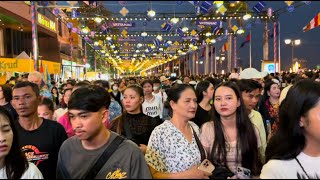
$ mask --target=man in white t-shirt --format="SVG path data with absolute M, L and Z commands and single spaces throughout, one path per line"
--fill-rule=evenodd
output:
M 162 101 L 163 104 L 167 99 L 167 95 L 165 91 L 162 91 L 160 90 L 161 86 L 161 81 L 159 79 L 155 79 L 154 81 L 153 79 L 153 90 L 152 94 L 157 97 L 161 97 L 160 98 Z

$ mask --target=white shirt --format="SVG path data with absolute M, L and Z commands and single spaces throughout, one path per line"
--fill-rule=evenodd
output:
M 153 100 L 152 101 L 148 101 L 145 99 L 142 105 L 143 113 L 151 117 L 155 117 L 159 116 L 162 120 L 163 104 L 161 100 L 158 96 L 153 96 Z
M 201 157 L 199 149 L 194 136 L 192 138 L 192 143 L 189 142 L 181 132 L 181 131 L 174 126 L 171 121 L 167 120 L 158 126 L 152 131 L 148 144 L 147 150 L 145 156 L 146 162 L 157 171 L 167 173 L 184 172 L 192 167 L 201 163 Z M 199 128 L 194 122 L 188 121 L 189 125 L 193 127 L 194 131 L 199 135 Z
M 39 170 L 34 164 L 29 162 L 29 166 L 27 170 L 24 173 L 20 179 L 43 179 L 42 173 Z M 4 167 L 0 169 L 0 179 L 7 179 L 6 170 L 5 172 L 5 167 Z M 53 178 L 55 178 L 54 176 Z
M 152 95 L 157 96 L 161 99 L 163 103 L 167 100 L 167 96 L 166 92 L 160 90 L 158 93 L 155 93 L 153 90 Z
M 298 163 L 295 159 L 291 159 L 293 160 L 270 160 L 263 166 L 260 177 L 262 179 L 298 179 L 298 174 L 305 178 L 299 178 L 302 179 L 308 179 L 306 175 Z M 297 156 L 297 158 L 300 162 L 302 166 L 305 170 L 309 177 L 313 179 L 320 178 L 320 156 L 318 157 L 312 157 L 307 155 L 302 152 Z

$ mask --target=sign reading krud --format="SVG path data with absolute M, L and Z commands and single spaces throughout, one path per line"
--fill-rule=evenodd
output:
M 29 59 L 22 59 L 4 58 L 0 58 L 0 72 L 29 72 L 34 70 L 33 61 Z

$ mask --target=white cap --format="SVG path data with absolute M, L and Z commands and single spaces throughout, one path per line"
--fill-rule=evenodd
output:
M 178 79 L 173 82 L 173 83 L 182 84 L 182 81 Z
M 256 79 L 265 78 L 263 77 L 267 76 L 268 73 L 266 72 L 260 72 L 254 68 L 247 68 L 245 69 L 241 72 L 240 73 L 239 79 Z
M 164 76 L 161 76 L 160 79 L 161 83 L 162 82 L 166 80 L 168 80 L 170 79 Z
M 189 84 L 194 85 L 198 84 L 197 83 L 196 81 L 190 81 Z

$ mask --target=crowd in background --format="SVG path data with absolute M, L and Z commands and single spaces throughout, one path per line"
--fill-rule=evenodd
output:
M 22 77 L 13 77 L 0 87 L 0 169 L 0 178 L 82 178 L 86 177 L 107 178 L 279 178 L 320 178 L 320 70 L 299 71 L 298 73 L 264 73 L 252 68 L 248 68 L 238 73 L 236 69 L 227 74 L 189 75 L 178 77 L 154 76 L 88 81 L 78 81 L 71 79 L 64 81 L 45 83 L 40 72 L 34 72 Z M 115 152 L 110 154 L 110 159 L 104 162 L 95 175 L 91 174 L 103 151 L 112 146 Z M 199 164 L 207 160 L 215 166 L 215 170 L 208 172 L 199 168 Z M 119 144 L 112 145 L 117 139 Z

